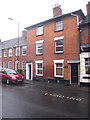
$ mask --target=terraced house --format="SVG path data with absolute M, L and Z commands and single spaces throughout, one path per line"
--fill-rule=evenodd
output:
M 27 54 L 26 73 L 26 79 L 29 79 L 34 80 L 32 79 L 40 80 L 38 79 L 45 80 L 55 80 L 59 82 L 67 82 L 71 84 L 74 83 L 80 84 L 80 38 L 79 25 L 80 21 L 84 19 L 85 17 L 81 9 L 70 13 L 64 14 L 62 14 L 62 10 L 60 5 L 55 5 L 55 7 L 53 9 L 53 18 L 50 19 L 33 25 L 25 28 L 27 31 Z
M 18 38 L 11 39 L 6 41 L 1 42 L 0 45 L 0 66 L 4 68 L 6 68 L 15 69 L 17 72 L 17 69 L 22 70 L 23 70 L 23 73 L 25 76 L 26 72 L 26 62 L 27 48 L 27 44 L 26 39 L 27 41 L 27 35 L 26 31 L 23 31 L 22 33 L 22 37 L 19 38 L 19 48 L 18 45 Z

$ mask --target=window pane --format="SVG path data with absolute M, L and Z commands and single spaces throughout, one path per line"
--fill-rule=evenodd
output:
M 62 68 L 56 68 L 56 75 L 62 75 Z
M 56 63 L 56 69 L 58 67 L 62 67 L 62 63 Z
M 56 47 L 56 51 L 59 52 L 59 51 L 63 51 L 63 47 Z
M 36 35 L 42 35 L 43 33 L 43 26 L 39 26 L 41 27 L 37 27 Z
M 37 68 L 42 68 L 42 63 L 38 63 L 37 66 Z
M 37 73 L 38 74 L 42 74 L 42 70 L 39 70 L 38 68 Z
M 86 74 L 90 74 L 90 66 L 88 67 L 86 67 Z
M 55 27 L 55 31 L 62 30 L 63 28 L 63 22 L 62 21 L 58 21 L 57 23 L 56 21 Z

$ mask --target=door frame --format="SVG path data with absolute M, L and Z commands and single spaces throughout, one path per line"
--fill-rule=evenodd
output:
M 33 63 L 26 63 L 26 80 L 34 80 L 33 79 Z M 30 74 L 29 67 L 31 64 L 31 79 L 29 77 L 29 72 Z
M 71 70 L 71 64 L 73 64 L 72 62 L 70 65 L 70 84 L 72 84 L 72 80 L 71 77 L 72 79 L 71 75 L 72 77 Z M 79 85 L 79 64 L 78 63 L 74 63 L 74 64 L 78 64 L 78 80 L 77 84 Z

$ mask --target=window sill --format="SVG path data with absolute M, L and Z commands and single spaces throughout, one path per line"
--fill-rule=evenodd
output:
M 36 54 L 36 56 L 42 56 L 44 54 Z
M 43 34 L 39 34 L 41 35 L 36 35 L 36 37 L 43 36 Z
M 53 32 L 60 32 L 64 30 L 65 29 L 60 29 L 62 30 L 56 30 Z
M 63 52 L 56 52 L 53 54 L 63 54 L 65 52 L 61 51 Z

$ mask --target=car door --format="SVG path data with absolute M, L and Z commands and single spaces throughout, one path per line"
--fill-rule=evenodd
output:
M 7 74 L 5 70 L 2 69 L 2 81 L 5 82 L 7 78 Z

